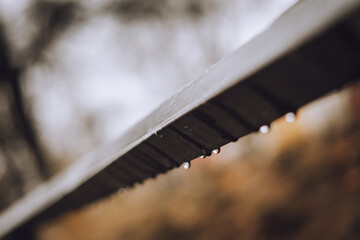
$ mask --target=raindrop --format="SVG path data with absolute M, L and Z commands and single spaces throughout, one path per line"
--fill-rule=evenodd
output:
M 160 138 L 163 138 L 164 136 L 163 132 L 160 130 L 154 134 L 156 135 L 156 136 Z
M 212 152 L 215 154 L 219 154 L 220 152 L 220 148 L 216 148 L 218 149 L 214 149 Z
M 202 159 L 207 157 L 205 156 L 207 155 L 201 155 L 200 158 L 202 158 Z
M 191 163 L 189 162 L 185 162 L 183 166 L 183 168 L 187 170 L 188 169 L 190 169 L 191 165 Z
M 259 130 L 262 134 L 266 134 L 269 133 L 270 129 L 271 128 L 267 125 L 262 125 L 264 126 L 261 126 Z
M 295 122 L 296 118 L 296 117 L 295 113 L 291 112 L 290 112 L 286 114 L 285 117 L 286 122 L 291 123 Z
M 121 188 L 118 190 L 118 194 L 121 196 L 126 196 L 128 194 L 128 190 L 125 188 Z

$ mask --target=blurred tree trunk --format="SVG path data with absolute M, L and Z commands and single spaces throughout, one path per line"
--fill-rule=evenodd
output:
M 32 171 L 31 166 L 35 166 L 36 170 L 36 174 L 38 178 L 43 180 L 49 178 L 49 173 L 44 156 L 31 120 L 27 115 L 22 92 L 20 80 L 21 69 L 12 66 L 10 56 L 9 47 L 6 41 L 3 25 L 0 24 L 0 79 L 2 108 L 1 112 L 0 127 L 0 150 L 4 159 L 0 159 L 6 167 L 6 171 L 4 175 L 0 180 L 0 185 L 4 185 L 0 194 L 3 198 L 0 204 L 0 209 L 6 207 L 6 205 L 18 198 L 24 193 L 24 187 L 29 180 L 33 182 L 33 179 L 29 179 L 20 172 Z

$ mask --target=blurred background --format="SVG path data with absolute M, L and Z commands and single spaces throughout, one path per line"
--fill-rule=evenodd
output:
M 113 141 L 162 102 L 214 64 L 263 30 L 294 4 L 296 0 L 116 0 L 0 0 L 0 211 L 41 183 L 68 166 L 81 156 L 102 144 Z M 270 133 L 266 135 L 253 134 L 223 148 L 220 154 L 210 158 L 194 160 L 190 170 L 180 168 L 130 189 L 123 189 L 109 198 L 39 226 L 38 239 L 319 239 L 360 239 L 360 125 L 360 86 L 349 86 L 301 109 L 293 124 L 280 119 L 272 124 Z

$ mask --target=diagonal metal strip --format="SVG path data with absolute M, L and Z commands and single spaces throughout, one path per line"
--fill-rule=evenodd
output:
M 17 237 L 28 236 L 28 231 L 32 231 L 35 224 L 69 210 L 77 208 L 106 196 L 124 187 L 128 187 L 164 172 L 202 155 L 210 155 L 212 150 L 257 130 L 262 125 L 270 123 L 288 112 L 295 112 L 300 107 L 330 92 L 360 78 L 360 0 L 302 0 L 265 31 L 211 68 L 207 73 L 192 82 L 168 100 L 111 146 L 106 146 L 82 158 L 69 168 L 4 211 L 0 216 L 0 237 Z

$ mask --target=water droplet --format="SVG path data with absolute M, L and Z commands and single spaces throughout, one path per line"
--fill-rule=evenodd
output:
M 261 126 L 259 130 L 262 134 L 266 134 L 269 133 L 270 129 L 271 128 L 267 125 L 262 125 L 264 126 Z
M 201 155 L 200 158 L 202 158 L 202 159 L 207 157 L 205 156 L 207 155 Z
M 216 148 L 218 149 L 214 149 L 212 152 L 215 154 L 219 154 L 220 152 L 220 148 Z
M 291 112 L 290 112 L 286 114 L 285 117 L 286 122 L 291 123 L 295 122 L 296 118 L 296 117 L 295 113 Z
M 155 135 L 160 138 L 163 138 L 164 137 L 164 133 L 160 130 L 156 132 Z
M 118 190 L 118 194 L 121 196 L 126 196 L 128 194 L 128 190 L 125 188 L 121 188 Z
M 191 163 L 189 162 L 185 162 L 183 165 L 184 170 L 185 169 L 189 169 L 191 167 Z

